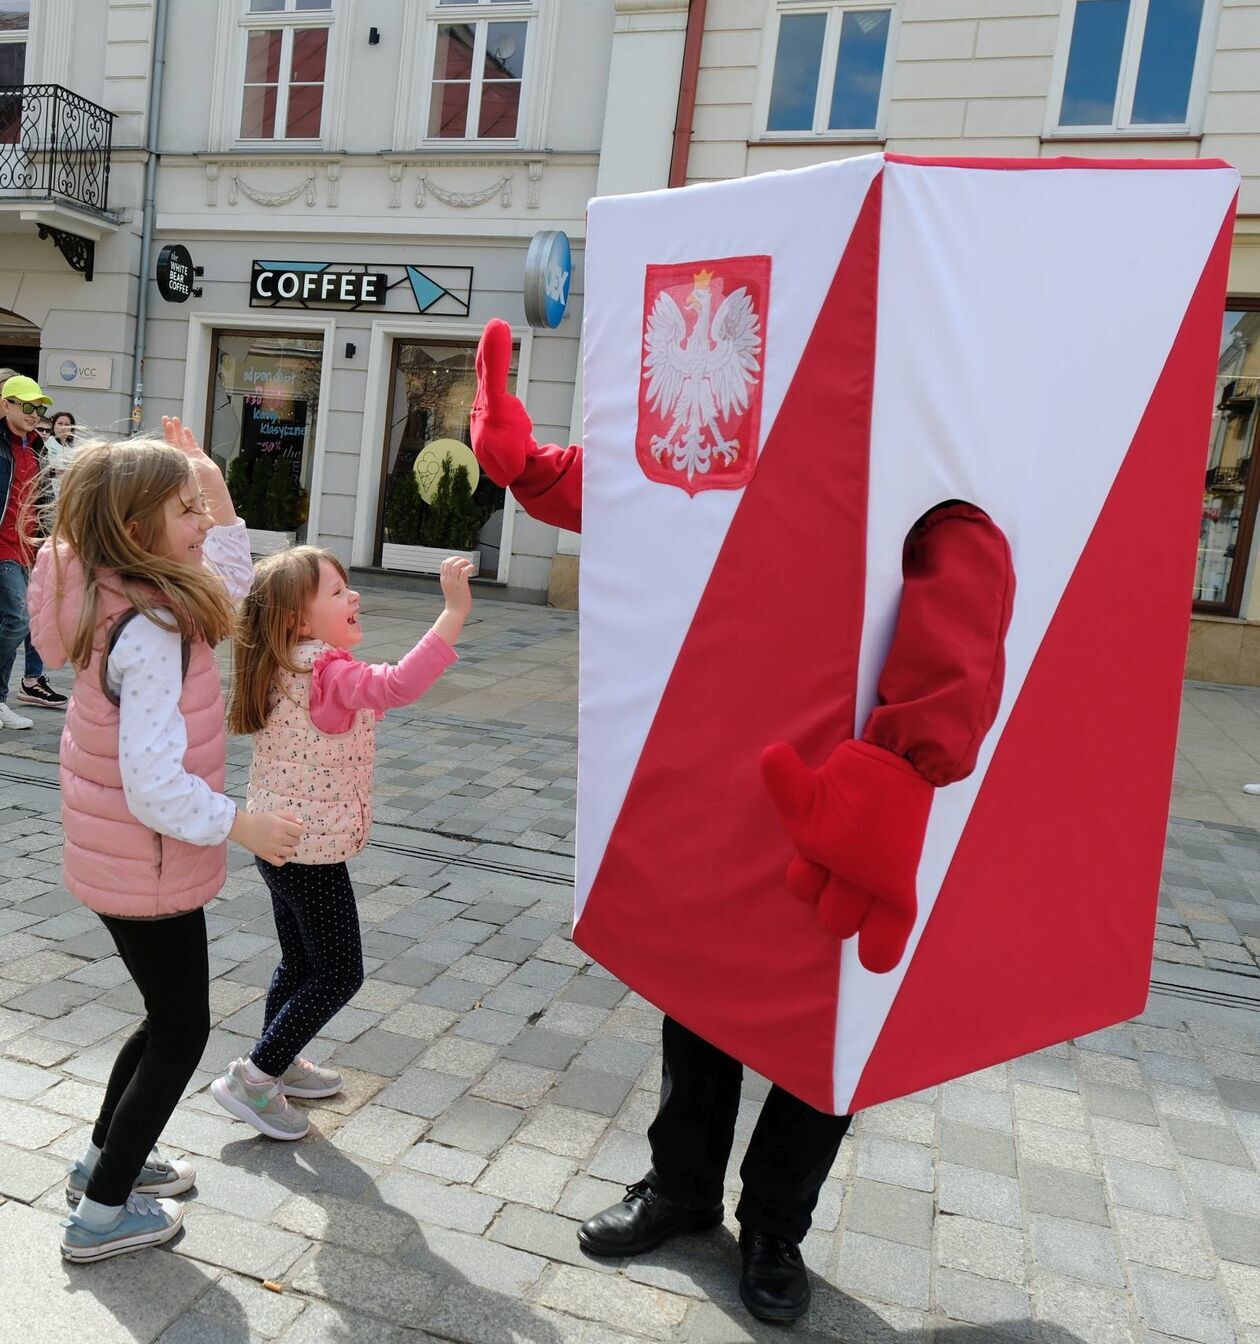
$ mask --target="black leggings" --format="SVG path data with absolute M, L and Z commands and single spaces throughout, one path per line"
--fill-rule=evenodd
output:
M 310 865 L 291 863 L 278 867 L 256 858 L 257 867 L 270 891 L 282 958 L 272 978 L 266 1001 L 263 1034 L 250 1056 L 257 1068 L 274 1077 L 280 1076 L 321 1028 L 351 999 L 363 983 L 363 964 L 359 923 L 353 890 L 345 863 Z
M 123 1046 L 113 1067 L 91 1139 L 102 1152 L 87 1187 L 87 1197 L 107 1206 L 121 1205 L 182 1095 L 204 1051 L 210 1028 L 207 939 L 203 909 L 164 919 L 127 919 L 100 915 L 142 996 L 147 1016 Z
M 656 1186 L 669 1198 L 699 1209 L 721 1204 L 727 1163 L 732 1146 L 741 1090 L 742 1064 L 667 1016 L 662 1027 L 664 1057 L 660 1107 L 648 1131 Z M 852 1117 L 822 1113 L 775 1085 L 764 1101 L 741 1168 L 742 1194 L 735 1216 L 742 1226 L 799 1240 L 807 1233 L 823 1181 L 829 1172 Z

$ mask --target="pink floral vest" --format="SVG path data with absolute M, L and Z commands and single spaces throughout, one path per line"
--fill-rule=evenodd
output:
M 226 844 L 196 846 L 158 833 L 138 821 L 127 808 L 118 760 L 119 710 L 102 688 L 102 662 L 111 626 L 132 606 L 119 587 L 106 578 L 98 584 L 98 609 L 92 656 L 86 669 L 77 670 L 60 745 L 61 816 L 64 829 L 63 869 L 65 885 L 74 896 L 98 913 L 131 918 L 161 918 L 198 909 L 220 892 L 226 877 Z M 184 769 L 203 778 L 216 792 L 223 792 L 225 779 L 225 724 L 219 675 L 210 646 L 198 640 L 191 645 L 179 706 L 187 724 L 188 747 L 183 760 Z M 43 545 L 36 560 L 28 593 L 33 640 L 48 667 L 64 667 L 83 601 L 84 577 L 77 559 L 63 546 L 60 559 L 60 593 L 50 545 Z
M 266 726 L 253 737 L 253 753 L 247 797 L 248 811 L 288 811 L 302 818 L 304 831 L 292 861 L 304 864 L 339 863 L 359 853 L 366 845 L 372 821 L 376 715 L 369 709 L 359 710 L 350 729 L 337 735 L 323 732 L 312 723 L 309 711 L 311 669 L 320 655 L 332 649 L 318 640 L 298 643 L 293 660 L 303 671 L 278 673 Z

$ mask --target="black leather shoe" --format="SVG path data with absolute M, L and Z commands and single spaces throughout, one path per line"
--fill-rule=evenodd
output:
M 811 1292 L 807 1274 L 797 1243 L 786 1237 L 754 1230 L 744 1230 L 739 1238 L 743 1264 L 740 1284 L 741 1300 L 753 1316 L 767 1322 L 784 1322 L 798 1320 L 808 1310 Z
M 673 1201 L 655 1190 L 646 1179 L 628 1187 L 625 1199 L 589 1219 L 579 1228 L 578 1239 L 582 1248 L 590 1254 L 611 1257 L 636 1255 L 650 1250 L 674 1234 L 716 1227 L 723 1221 L 723 1209 L 720 1204 L 708 1209 L 700 1210 Z

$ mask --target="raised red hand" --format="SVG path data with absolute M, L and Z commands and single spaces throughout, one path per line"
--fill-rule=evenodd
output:
M 480 464 L 495 483 L 501 486 L 510 486 L 521 474 L 530 455 L 536 448 L 531 420 L 520 400 L 506 390 L 513 350 L 510 325 L 500 319 L 492 319 L 486 324 L 476 353 L 477 391 L 470 415 L 471 444 Z

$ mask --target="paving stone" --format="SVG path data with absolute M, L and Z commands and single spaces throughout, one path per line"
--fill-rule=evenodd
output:
M 1220 1265 L 1220 1279 L 1228 1299 L 1238 1320 L 1245 1326 L 1260 1327 L 1260 1269 L 1225 1262 Z
M 0 1134 L 4 1141 L 19 1149 L 31 1151 L 45 1147 L 73 1126 L 74 1122 L 70 1116 L 54 1114 L 27 1104 L 0 1099 Z
M 1118 1156 L 1158 1166 L 1171 1167 L 1176 1165 L 1173 1149 L 1163 1134 L 1157 1127 L 1094 1115 L 1091 1119 L 1091 1127 L 1099 1156 Z
M 504 1051 L 504 1057 L 548 1069 L 564 1070 L 582 1047 L 578 1038 L 538 1028 L 531 1028 L 521 1033 Z
M 1011 1070 L 1015 1079 L 1028 1083 L 1075 1092 L 1079 1085 L 1076 1073 L 1069 1058 L 1057 1056 L 1047 1051 L 1041 1051 L 1012 1061 Z
M 1071 1219 L 1034 1215 L 1029 1221 L 1032 1255 L 1038 1267 L 1084 1281 L 1110 1287 L 1123 1288 L 1125 1283 L 1123 1270 L 1109 1229 L 1087 1225 Z
M 858 1177 L 849 1186 L 846 1202 L 849 1230 L 892 1242 L 923 1248 L 931 1246 L 933 1219 L 933 1201 L 930 1193 Z
M 1156 1270 L 1139 1267 L 1132 1270 L 1131 1279 L 1138 1308 L 1143 1320 L 1155 1330 L 1200 1344 L 1233 1344 L 1234 1335 L 1225 1306 L 1215 1288 L 1210 1284 Z
M 955 1083 L 943 1088 L 942 1116 L 944 1121 L 961 1123 L 1007 1133 L 1013 1130 L 1010 1100 L 1005 1094 L 977 1087 Z
M 1121 1087 L 1087 1079 L 1083 1085 L 1084 1100 L 1091 1115 L 1111 1118 L 1146 1125 L 1158 1125 L 1159 1121 L 1154 1106 L 1146 1093 L 1134 1088 Z
M 1022 1219 L 1019 1182 L 1012 1178 L 944 1162 L 937 1165 L 937 1204 L 942 1214 L 956 1214 L 1010 1226 L 1020 1226 Z
M 524 1117 L 522 1112 L 514 1108 L 469 1097 L 464 1097 L 443 1111 L 430 1130 L 428 1136 L 431 1140 L 471 1152 L 489 1156 L 498 1150 L 516 1130 Z
M 537 1104 L 550 1090 L 558 1075 L 554 1071 L 512 1061 L 495 1063 L 471 1090 L 472 1095 L 495 1102 L 526 1108 Z
M 592 1328 L 577 1320 L 532 1302 L 515 1301 L 502 1294 L 471 1285 L 446 1289 L 424 1323 L 442 1340 L 456 1340 L 466 1344 L 524 1344 L 599 1344 Z
M 633 1086 L 633 1080 L 622 1076 L 583 1069 L 573 1066 L 565 1073 L 548 1098 L 553 1104 L 594 1112 L 611 1117 L 617 1113 Z
M 281 1229 L 230 1214 L 197 1207 L 194 1200 L 186 1209 L 182 1235 L 173 1245 L 175 1252 L 195 1260 L 221 1266 L 260 1279 L 281 1279 L 307 1248 L 306 1240 Z
M 408 1070 L 377 1095 L 376 1100 L 378 1105 L 417 1116 L 432 1118 L 439 1115 L 464 1092 L 468 1085 L 466 1079 L 421 1068 L 414 1068 Z
M 590 1175 L 626 1186 L 640 1179 L 651 1165 L 651 1150 L 647 1138 L 615 1127 L 609 1130 L 594 1157 L 587 1166 Z
M 32 1064 L 44 1069 L 50 1069 L 63 1063 L 75 1053 L 75 1047 L 69 1043 L 48 1041 L 32 1033 L 7 1042 L 4 1047 L 5 1055 L 20 1062 Z
M 1227 1105 L 1238 1110 L 1260 1112 L 1260 1083 L 1227 1077 L 1217 1077 L 1215 1080 L 1218 1091 Z
M 513 1297 L 521 1297 L 538 1281 L 549 1262 L 543 1258 L 487 1239 L 439 1227 L 428 1227 L 412 1238 L 396 1257 L 403 1263 L 413 1266 L 437 1279 L 462 1279 L 474 1285 Z
M 1020 1124 L 1031 1122 L 1073 1130 L 1085 1130 L 1087 1122 L 1083 1099 L 1073 1091 L 1021 1082 L 1016 1082 L 1013 1088 L 1013 1098 L 1016 1120 Z
M 610 1009 L 616 1007 L 624 998 L 627 991 L 625 986 L 618 980 L 586 974 L 574 977 L 563 990 L 563 1001 L 595 1006 Z
M 534 1207 L 506 1203 L 487 1233 L 491 1239 L 532 1252 L 551 1260 L 615 1273 L 615 1262 L 595 1261 L 581 1253 L 576 1234 L 580 1222 L 553 1212 L 545 1212 Z
M 960 1216 L 945 1216 L 938 1220 L 935 1228 L 937 1259 L 941 1266 L 1018 1285 L 1025 1281 L 1025 1250 L 1022 1230 Z
M 453 1147 L 429 1141 L 425 1141 L 417 1144 L 402 1156 L 401 1163 L 407 1168 L 448 1181 L 463 1184 L 471 1184 L 487 1166 L 486 1159 Z
M 484 1231 L 500 1208 L 502 1201 L 483 1192 L 467 1189 L 460 1185 L 446 1184 L 421 1175 L 394 1168 L 377 1183 L 380 1198 L 394 1209 L 423 1223 L 432 1223 L 462 1231 L 479 1234 Z
M 643 1042 L 608 1035 L 596 1037 L 581 1051 L 577 1061 L 578 1067 L 599 1072 L 617 1074 L 637 1080 L 653 1056 L 654 1046 Z
M 425 986 L 416 997 L 421 1004 L 432 1005 L 462 1013 L 471 1010 L 480 1000 L 486 988 L 470 981 L 457 979 L 445 974 Z
M 1202 1278 L 1212 1278 L 1215 1274 L 1217 1265 L 1196 1225 L 1185 1219 L 1165 1217 L 1123 1208 L 1114 1211 L 1114 1221 L 1121 1252 L 1126 1259 L 1154 1267 Z
M 381 1029 L 377 1029 L 348 1044 L 339 1045 L 332 1057 L 333 1066 L 351 1068 L 383 1077 L 398 1078 L 416 1058 L 423 1048 L 421 1041 L 413 1037 Z
M 269 1220 L 275 1225 L 292 1231 L 310 1240 L 344 1246 L 373 1255 L 391 1255 L 416 1232 L 414 1220 L 374 1201 L 359 1201 L 322 1193 L 317 1196 L 294 1196 L 278 1208 Z
M 1204 1221 L 1216 1252 L 1224 1260 L 1260 1266 L 1260 1210 L 1255 1217 L 1239 1212 L 1212 1208 L 1203 1209 Z
M 1099 1163 L 1094 1151 L 1091 1138 L 1087 1133 L 1034 1123 L 1022 1123 L 1016 1130 L 1017 1149 L 1023 1162 L 1068 1169 L 1090 1175 L 1098 1174 Z
M 1218 1163 L 1252 1169 L 1252 1161 L 1234 1129 L 1223 1125 L 1209 1124 L 1172 1116 L 1167 1119 L 1168 1129 L 1179 1152 L 1186 1155 Z
M 1213 1088 L 1212 1076 L 1201 1063 L 1181 1057 L 1154 1052 L 1141 1054 L 1141 1066 L 1144 1073 L 1153 1080 L 1209 1091 Z
M 931 1191 L 934 1187 L 932 1155 L 929 1149 L 921 1146 L 877 1137 L 873 1137 L 862 1142 L 858 1150 L 857 1163 L 857 1174 L 867 1179 L 924 1191 Z
M 38 1152 L 29 1152 L 0 1142 L 0 1196 L 30 1204 L 35 1202 L 44 1193 L 62 1185 L 65 1179 L 66 1165 L 64 1161 L 51 1159 Z
M 98 987 L 67 979 L 59 979 L 40 983 L 8 999 L 7 1004 L 12 1009 L 51 1019 L 61 1018 L 76 1008 L 97 998 L 101 991 Z M 87 1042 L 73 1042 L 80 1045 Z
M 863 1134 L 874 1134 L 920 1144 L 932 1144 L 935 1137 L 935 1111 L 933 1107 L 909 1102 L 903 1098 L 865 1110 L 861 1116 L 861 1130 Z
M 1134 1335 L 1130 1322 L 1130 1309 L 1125 1294 L 1048 1273 L 1038 1273 L 1035 1280 L 1033 1297 L 1035 1317 L 1042 1327 L 1043 1337 L 1049 1340 L 1057 1339 L 1062 1331 L 1067 1340 L 1084 1344 L 1132 1344 Z
M 364 1156 L 381 1163 L 390 1163 L 396 1160 L 414 1144 L 427 1127 L 425 1119 L 380 1105 L 370 1105 L 361 1110 L 337 1130 L 331 1141 L 339 1150 Z
M 517 1136 L 521 1143 L 532 1145 L 562 1156 L 584 1159 L 588 1156 L 604 1133 L 608 1124 L 606 1117 L 588 1112 L 549 1104 L 545 1104 L 529 1115 L 527 1123 Z
M 842 1240 L 836 1273 L 836 1285 L 843 1290 L 880 1301 L 927 1310 L 929 1306 L 929 1284 L 930 1254 L 925 1250 L 849 1231 Z
M 957 1121 L 941 1120 L 938 1156 L 941 1161 L 1013 1177 L 1017 1171 L 1014 1139 L 1009 1135 Z
M 423 1319 L 440 1291 L 440 1282 L 434 1276 L 400 1264 L 396 1259 L 385 1259 L 342 1247 L 320 1246 L 311 1250 L 293 1274 L 292 1285 L 296 1291 L 346 1305 L 404 1326 L 410 1326 Z
M 548 1210 L 555 1205 L 576 1169 L 574 1163 L 568 1159 L 515 1143 L 509 1143 L 493 1160 L 476 1182 L 476 1188 L 499 1199 L 517 1204 L 525 1204 Z
M 505 1045 L 513 1040 L 524 1028 L 527 1020 L 525 1016 L 497 1011 L 482 1006 L 477 1008 L 462 1019 L 454 1031 L 459 1035 L 497 1045 Z
M 1025 1205 L 1030 1213 L 1038 1213 L 1105 1226 L 1108 1222 L 1102 1182 L 1093 1177 L 1059 1168 L 1024 1163 L 1021 1169 L 1020 1180 Z
M 1260 1208 L 1260 1176 L 1231 1167 L 1187 1157 L 1182 1163 L 1187 1189 L 1204 1205 L 1250 1215 Z
M 403 1005 L 387 1016 L 380 1025 L 381 1030 L 423 1041 L 436 1039 L 459 1021 L 458 1013 L 431 1005 L 419 1003 L 412 1003 Z
M 265 1290 L 250 1280 L 225 1272 L 196 1302 L 197 1314 L 217 1321 L 238 1332 L 243 1325 L 250 1336 L 268 1339 L 276 1337 L 302 1313 L 304 1305 L 302 1300 Z
M 57 1077 L 44 1069 L 9 1059 L 0 1059 L 0 1096 L 19 1101 L 26 1101 L 48 1091 Z
M 1102 1160 L 1109 1195 L 1114 1204 L 1150 1213 L 1179 1218 L 1188 1217 L 1188 1211 L 1184 1191 L 1175 1172 L 1118 1157 L 1108 1157 Z
M 486 1070 L 497 1056 L 497 1048 L 477 1040 L 471 1040 L 452 1035 L 446 1035 L 434 1042 L 418 1059 L 419 1067 L 435 1070 L 469 1080 L 477 1078 Z
M 952 1320 L 991 1327 L 999 1333 L 1032 1338 L 1034 1334 L 1031 1318 L 1031 1306 L 1028 1294 L 1022 1287 L 941 1267 L 934 1276 L 934 1292 L 937 1309 Z
M 562 1264 L 542 1287 L 536 1296 L 538 1302 L 555 1310 L 615 1326 L 621 1326 L 652 1338 L 667 1339 L 681 1322 L 687 1305 L 675 1295 L 621 1278 L 601 1275 L 589 1270 Z

